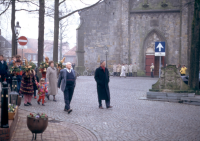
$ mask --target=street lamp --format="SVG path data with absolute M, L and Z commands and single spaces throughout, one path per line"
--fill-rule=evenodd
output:
M 20 25 L 19 27 L 19 22 L 17 22 L 15 27 L 14 28 L 16 36 L 16 44 L 15 51 L 15 55 L 17 55 L 17 50 L 18 46 L 17 48 L 18 42 L 17 44 L 19 34 L 21 29 Z
M 107 59 L 108 51 L 108 47 L 105 47 L 106 60 L 106 69 L 107 67 Z

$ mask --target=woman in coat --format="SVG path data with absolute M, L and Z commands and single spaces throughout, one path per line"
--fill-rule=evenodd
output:
M 57 70 L 54 66 L 54 62 L 52 61 L 49 62 L 49 67 L 47 69 L 46 78 L 48 86 L 48 98 L 49 100 L 49 96 L 52 95 L 53 95 L 53 101 L 56 102 L 55 96 L 57 93 Z
M 102 100 L 105 100 L 106 102 L 106 107 L 108 108 L 112 108 L 112 106 L 110 106 L 110 93 L 108 84 L 109 82 L 109 72 L 107 68 L 105 68 L 105 61 L 101 61 L 100 63 L 100 67 L 96 69 L 94 78 L 95 78 L 96 83 L 97 81 L 97 91 L 98 95 L 99 107 L 101 109 L 103 109 L 102 104 Z
M 19 93 L 22 95 L 24 95 L 24 106 L 29 106 L 33 105 L 31 103 L 32 95 L 34 94 L 33 81 L 34 80 L 35 82 L 34 71 L 30 70 L 31 66 L 29 66 L 29 70 L 26 71 L 22 74 L 22 78 L 21 85 Z

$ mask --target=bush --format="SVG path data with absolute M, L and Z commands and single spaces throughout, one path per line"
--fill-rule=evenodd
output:
M 143 77 L 146 76 L 145 72 L 141 70 L 138 70 L 137 73 L 138 78 L 139 77 Z

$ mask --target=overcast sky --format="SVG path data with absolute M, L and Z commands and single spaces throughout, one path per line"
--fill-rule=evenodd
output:
M 21 12 L 16 12 L 16 23 L 18 20 L 21 27 L 20 35 L 18 36 L 25 36 L 28 38 L 38 39 L 38 14 L 34 14 L 23 11 L 19 11 Z M 66 41 L 67 39 L 70 44 L 70 48 L 76 45 L 76 29 L 79 25 L 79 17 L 78 13 L 75 13 L 73 16 L 69 17 L 69 20 L 72 21 L 70 25 L 70 26 L 66 32 L 66 33 L 70 33 L 69 34 L 68 38 L 65 39 Z M 3 29 L 1 34 L 9 40 L 11 39 L 11 32 L 10 19 L 11 7 L 8 12 L 4 15 L 1 16 L 0 19 L 1 20 L 0 29 Z M 66 0 L 65 4 L 62 4 L 68 6 L 72 9 L 74 10 L 88 6 L 97 2 L 99 0 Z M 54 27 L 53 18 L 45 18 L 45 39 L 48 40 L 53 40 L 53 35 L 49 34 L 51 30 L 52 32 Z M 27 7 L 26 5 L 19 5 L 19 3 L 16 7 L 16 9 L 21 8 L 27 9 Z M 46 3 L 46 4 L 53 5 L 54 1 L 52 0 L 48 0 Z M 31 9 L 35 6 L 30 6 L 32 7 L 28 7 L 30 9 Z M 34 1 L 37 2 L 39 1 Z

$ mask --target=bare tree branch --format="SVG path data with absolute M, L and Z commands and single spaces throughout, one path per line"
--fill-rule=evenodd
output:
M 20 9 L 18 10 L 14 10 L 17 11 L 22 11 L 33 12 L 40 11 L 38 10 L 30 10 L 24 9 Z
M 9 4 L 5 10 L 1 13 L 0 14 L 1 15 L 6 12 L 10 5 L 11 1 L 12 0 L 10 0 Z
M 37 6 L 38 8 L 39 6 L 39 5 L 34 3 L 31 1 L 24 1 L 16 0 L 19 2 L 23 2 L 30 3 Z
M 99 0 L 99 1 L 92 5 L 87 7 L 76 10 L 66 15 L 59 18 L 59 21 L 77 12 L 83 10 L 88 9 L 95 6 L 101 2 L 103 0 Z
M 60 5 L 67 0 L 64 0 L 60 2 L 59 5 Z

